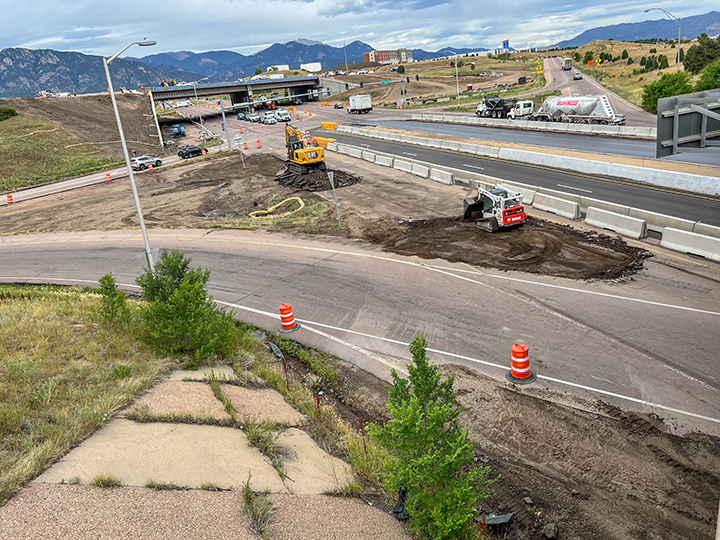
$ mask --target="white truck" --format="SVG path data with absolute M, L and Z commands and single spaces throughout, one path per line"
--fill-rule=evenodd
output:
M 490 96 L 485 96 L 478 104 L 475 113 L 478 117 L 505 118 L 509 118 L 514 119 L 523 118 L 533 113 L 534 109 L 534 103 L 530 100 L 525 100 L 519 101 L 515 98 L 501 98 L 495 94 Z
M 347 108 L 347 113 L 354 113 L 358 114 L 365 113 L 372 111 L 372 104 L 370 95 L 355 95 L 349 97 L 349 104 Z
M 621 125 L 625 124 L 625 116 L 616 114 L 607 96 L 603 95 L 588 95 L 586 96 L 555 96 L 547 98 L 542 104 L 538 111 L 529 115 L 527 119 L 533 121 L 565 122 L 572 123 L 602 124 Z
M 572 58 L 567 57 L 563 57 L 565 58 L 562 58 L 562 64 L 561 69 L 564 70 L 571 70 L 572 68 Z

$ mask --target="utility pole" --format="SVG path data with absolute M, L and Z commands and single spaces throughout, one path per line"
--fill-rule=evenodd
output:
M 403 73 L 401 76 L 401 81 L 402 86 L 401 90 L 402 94 L 402 108 L 405 109 L 406 107 L 406 101 L 405 94 L 406 96 L 405 85 L 405 78 Z
M 346 75 L 348 72 L 348 66 L 346 50 L 346 44 L 345 41 L 343 45 L 345 61 L 345 65 L 346 71 L 345 69 Z
M 459 108 L 459 92 L 460 94 L 459 87 L 458 66 L 458 57 L 456 52 L 455 59 L 455 65 L 456 77 L 457 97 L 457 108 Z

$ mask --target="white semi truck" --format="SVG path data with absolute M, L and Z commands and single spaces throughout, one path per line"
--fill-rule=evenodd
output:
M 349 104 L 347 108 L 347 113 L 354 113 L 358 114 L 365 113 L 372 111 L 372 104 L 370 95 L 354 95 L 349 97 Z
M 527 120 L 576 123 L 624 125 L 626 120 L 624 115 L 616 114 L 607 96 L 603 95 L 589 95 L 585 96 L 555 96 L 547 98 L 542 104 L 539 110 L 527 116 Z

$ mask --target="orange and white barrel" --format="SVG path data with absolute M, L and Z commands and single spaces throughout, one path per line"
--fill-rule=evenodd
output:
M 280 332 L 286 333 L 296 331 L 301 325 L 295 321 L 294 316 L 291 305 L 286 303 L 282 303 L 279 308 L 281 321 L 281 327 Z
M 7 194 L 7 205 L 15 204 L 14 203 L 14 202 L 12 194 Z
M 511 382 L 518 384 L 529 384 L 535 381 L 538 377 L 530 370 L 529 348 L 523 344 L 515 343 L 511 349 L 511 369 L 506 374 L 506 378 Z

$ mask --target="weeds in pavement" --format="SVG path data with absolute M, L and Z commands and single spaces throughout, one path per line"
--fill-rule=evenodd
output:
M 134 421 L 141 423 L 150 423 L 154 422 L 163 423 L 176 423 L 187 424 L 208 425 L 239 428 L 241 427 L 238 422 L 231 419 L 220 419 L 207 416 L 195 416 L 187 413 L 183 414 L 168 413 L 160 414 L 151 413 L 148 404 L 141 404 L 133 407 L 125 414 L 125 418 Z
M 190 490 L 191 488 L 187 486 L 181 486 L 171 483 L 160 483 L 150 479 L 145 482 L 145 487 L 156 490 L 174 490 L 181 491 Z
M 232 403 L 230 399 L 223 395 L 213 371 L 210 375 L 209 380 L 211 387 L 216 398 L 222 402 L 226 410 L 234 422 L 236 418 L 235 410 Z
M 250 521 L 249 527 L 253 533 L 262 538 L 264 538 L 267 529 L 270 523 L 272 504 L 267 497 L 269 491 L 262 493 L 254 493 L 250 487 L 250 480 L 251 476 L 249 473 L 247 481 L 243 484 L 243 497 L 245 505 L 245 509 Z
M 95 476 L 91 482 L 91 484 L 98 487 L 107 488 L 121 487 L 123 485 L 120 479 L 111 475 L 100 474 Z
M 199 487 L 199 489 L 207 491 L 211 491 L 215 492 L 220 491 L 226 491 L 226 489 L 222 488 L 211 482 L 203 482 Z

